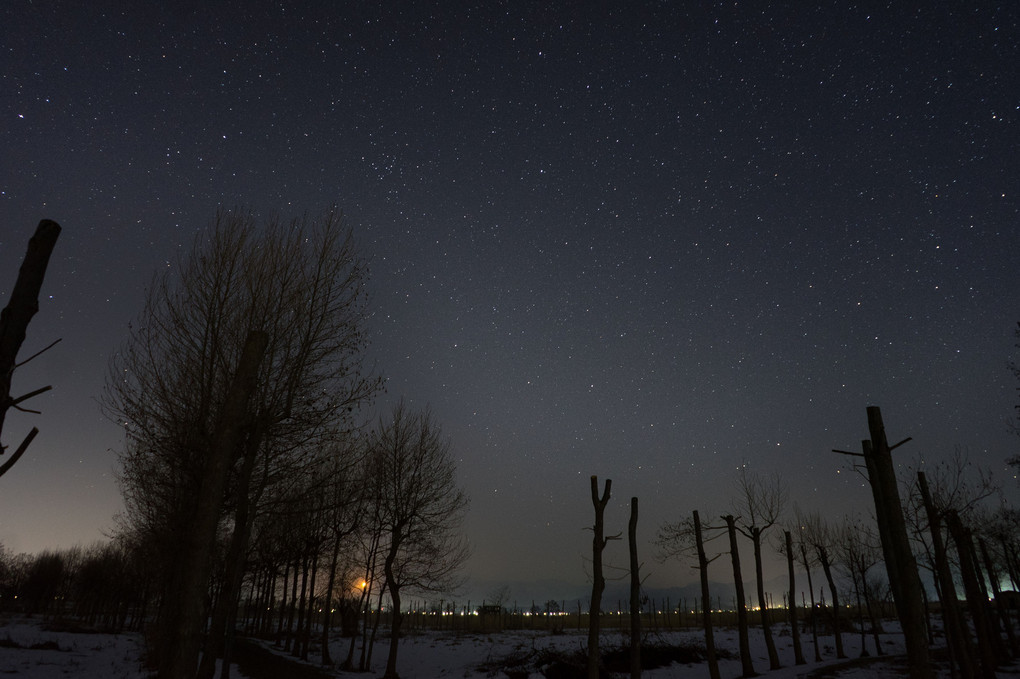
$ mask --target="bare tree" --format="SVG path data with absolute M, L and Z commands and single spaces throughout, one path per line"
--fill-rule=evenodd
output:
M 406 589 L 422 592 L 443 592 L 453 590 L 458 584 L 458 571 L 469 555 L 467 546 L 459 531 L 468 503 L 467 495 L 456 484 L 456 467 L 450 452 L 450 442 L 443 436 L 429 409 L 411 414 L 402 402 L 393 408 L 390 418 L 380 421 L 371 443 L 374 487 L 373 491 L 385 540 L 383 569 L 386 589 L 392 605 L 390 647 L 384 676 L 393 679 L 399 676 L 396 669 L 397 652 L 402 620 L 401 593 Z
M 801 536 L 804 543 L 813 553 L 813 562 L 821 565 L 825 577 L 828 584 L 832 601 L 832 623 L 835 640 L 835 648 L 838 659 L 846 659 L 842 640 L 839 598 L 833 572 L 833 555 L 835 542 L 832 530 L 819 515 L 816 513 L 801 517 Z
M 790 530 L 785 530 L 781 551 L 787 557 L 789 586 L 788 593 L 788 615 L 791 631 L 796 665 L 806 664 L 803 654 L 800 631 L 798 620 L 796 597 L 795 572 L 794 564 L 795 560 L 792 537 Z
M 881 561 L 876 533 L 858 517 L 844 517 L 843 523 L 837 528 L 836 550 L 843 566 L 850 578 L 857 606 L 859 631 L 861 640 L 861 657 L 868 657 L 864 616 L 865 610 L 872 611 L 871 590 L 868 583 L 870 570 Z M 875 617 L 868 615 L 873 626 L 876 655 L 884 654 L 879 642 Z
M 737 482 L 738 494 L 734 504 L 734 509 L 739 516 L 736 520 L 736 524 L 741 533 L 752 541 L 755 563 L 756 587 L 762 626 L 771 670 L 779 669 L 781 665 L 771 630 L 769 614 L 764 590 L 762 548 L 762 538 L 778 521 L 786 503 L 787 491 L 778 474 L 766 477 L 759 474 L 749 473 L 746 467 L 742 467 Z
M 908 502 L 905 509 L 916 543 L 923 549 L 941 601 L 941 610 L 952 666 L 966 676 L 975 673 L 979 659 L 967 624 L 959 607 L 953 573 L 950 563 L 945 529 L 948 513 L 954 510 L 969 516 L 983 500 L 995 494 L 996 489 L 989 475 L 969 463 L 965 454 L 958 447 L 952 457 L 933 465 L 926 465 L 920 460 L 914 465 L 917 469 L 916 480 L 907 490 Z
M 587 661 L 587 676 L 591 679 L 597 679 L 599 675 L 600 656 L 599 647 L 599 635 L 601 608 L 601 599 L 605 586 L 602 553 L 609 540 L 619 536 L 605 537 L 604 532 L 604 511 L 611 497 L 611 479 L 606 480 L 604 491 L 600 497 L 597 476 L 592 475 L 590 479 L 591 497 L 595 513 L 595 522 L 593 526 L 593 576 L 592 593 L 589 611 L 589 623 Z
M 696 555 L 700 578 L 701 594 L 702 622 L 705 636 L 706 656 L 709 669 L 710 679 L 720 679 L 720 673 L 714 640 L 714 633 L 711 615 L 711 600 L 709 584 L 708 565 L 722 554 L 718 553 L 708 559 L 705 548 L 706 539 L 704 535 L 704 530 L 718 530 L 711 527 L 703 528 L 698 511 L 694 509 L 691 519 L 673 523 L 666 523 L 661 526 L 655 542 L 662 552 L 661 558 L 665 559 L 670 557 L 689 558 L 692 554 Z M 723 534 L 718 531 L 715 537 Z
M 363 452 L 368 451 L 365 446 L 347 445 L 340 449 L 325 473 L 329 483 L 324 490 L 324 502 L 326 525 L 331 543 L 330 558 L 323 619 L 321 664 L 332 665 L 332 659 L 329 652 L 328 635 L 330 624 L 333 594 L 337 583 L 338 570 L 341 565 L 341 547 L 358 529 L 362 521 L 366 502 L 365 491 L 367 487 Z
M 638 497 L 631 497 L 631 512 L 628 527 L 628 535 L 630 574 L 630 625 L 631 629 L 630 640 L 630 672 L 632 679 L 639 679 L 641 672 L 641 632 L 640 609 L 640 578 L 637 548 Z
M 265 354 L 241 419 L 237 443 L 228 460 L 227 492 L 220 495 L 219 516 L 233 506 L 233 529 L 223 591 L 235 593 L 258 504 L 269 485 L 295 483 L 333 443 L 351 435 L 355 408 L 373 395 L 380 383 L 363 369 L 366 268 L 338 212 L 329 212 L 319 219 L 257 223 L 251 215 L 236 211 L 219 213 L 212 229 L 198 238 L 189 254 L 155 281 L 148 291 L 145 307 L 122 350 L 113 359 L 103 402 L 109 416 L 124 426 L 127 442 L 120 454 L 120 482 L 126 505 L 124 521 L 132 532 L 148 535 L 164 551 L 159 556 L 170 574 L 184 567 L 175 546 L 191 531 L 195 502 L 224 412 L 229 387 L 247 337 L 253 332 L 266 334 Z M 157 638 L 156 658 L 177 652 L 178 641 L 170 635 Z M 162 591 L 164 603 L 174 600 L 166 579 Z M 157 613 L 164 620 L 169 609 L 162 605 Z M 222 626 L 209 637 L 222 636 Z M 191 667 L 191 658 L 178 664 Z
M 794 522 L 792 526 L 791 535 L 796 535 L 796 545 L 793 549 L 798 553 L 808 582 L 808 590 L 810 597 L 810 610 L 809 614 L 814 652 L 814 661 L 819 663 L 822 659 L 819 648 L 818 633 L 818 613 L 816 605 L 811 568 L 814 562 L 810 556 L 807 542 L 805 536 L 807 529 L 807 520 L 798 507 L 794 503 Z M 795 596 L 791 592 L 791 597 Z
M 750 650 L 747 609 L 742 577 L 737 539 L 736 521 L 732 514 L 722 517 L 725 522 L 729 539 L 731 562 L 733 571 L 738 625 L 738 642 L 742 668 L 742 677 L 748 677 L 756 676 Z
M 50 389 L 48 385 L 17 397 L 11 395 L 11 381 L 15 370 L 37 356 L 41 351 L 19 363 L 17 357 L 26 336 L 27 327 L 38 309 L 38 298 L 51 254 L 61 230 L 57 222 L 42 219 L 31 239 L 8 303 L 0 314 L 0 437 L 3 431 L 7 412 L 10 408 L 25 412 L 31 412 L 18 404 Z M 9 471 L 25 452 L 39 431 L 34 426 L 13 453 L 0 467 L 0 476 Z M 8 451 L 0 438 L 0 456 Z

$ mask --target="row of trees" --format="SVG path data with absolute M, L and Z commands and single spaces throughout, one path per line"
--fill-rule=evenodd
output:
M 112 364 L 103 400 L 107 414 L 125 427 L 126 443 L 119 456 L 125 507 L 117 537 L 146 558 L 154 588 L 151 598 L 156 623 L 149 650 L 160 678 L 212 677 L 215 657 L 229 655 L 242 593 L 273 608 L 278 596 L 284 613 L 277 622 L 289 648 L 306 657 L 314 610 L 345 589 L 356 565 L 363 569 L 364 593 L 384 587 L 396 607 L 404 589 L 448 588 L 467 553 L 458 531 L 467 501 L 457 485 L 449 445 L 429 411 L 413 412 L 401 404 L 370 429 L 360 422 L 383 383 L 364 362 L 367 268 L 338 212 L 329 212 L 322 219 L 257 224 L 251 215 L 237 211 L 220 213 L 211 231 L 198 238 L 190 253 L 151 284 L 143 312 Z M 387 675 L 396 676 L 396 642 L 387 663 Z M 399 635 L 400 615 L 393 617 L 391 634 Z
M 874 518 L 854 514 L 835 520 L 789 508 L 786 488 L 778 475 L 764 476 L 742 468 L 737 476 L 732 506 L 706 523 L 698 513 L 660 527 L 657 540 L 662 557 L 686 560 L 700 571 L 705 614 L 704 624 L 712 677 L 719 676 L 713 652 L 708 567 L 717 557 L 729 554 L 733 575 L 743 676 L 753 676 L 755 671 L 749 649 L 747 611 L 737 536 L 742 535 L 753 547 L 757 606 L 771 670 L 781 667 L 771 628 L 773 618 L 764 589 L 762 553 L 771 548 L 788 560 L 789 582 L 786 611 L 792 632 L 795 664 L 806 663 L 797 618 L 795 573 L 805 575 L 811 597 L 809 611 L 817 612 L 814 577 L 820 570 L 832 604 L 830 626 L 837 657 L 845 657 L 842 634 L 846 604 L 854 602 L 863 655 L 868 655 L 867 630 L 873 631 L 875 653 L 883 653 L 878 637 L 878 603 L 895 595 L 881 532 Z M 927 573 L 922 579 L 933 584 L 954 666 L 965 676 L 988 676 L 1010 653 L 1017 654 L 1013 625 L 998 587 L 1008 581 L 1014 590 L 1020 590 L 1020 513 L 997 500 L 1001 496 L 988 475 L 969 464 L 959 451 L 952 460 L 929 467 L 921 464 L 901 479 L 902 511 L 918 569 Z M 818 618 L 813 614 L 810 623 L 816 662 L 821 659 L 818 641 Z M 935 644 L 935 627 L 927 619 L 922 631 L 926 645 Z M 959 593 L 966 593 L 968 620 L 956 604 Z M 924 612 L 931 612 L 928 589 L 922 590 Z M 997 608 L 987 606 L 990 597 L 996 600 Z
M 326 637 L 334 604 L 350 609 L 351 574 L 359 572 L 358 607 L 367 606 L 368 594 L 387 595 L 394 612 L 390 632 L 395 642 L 400 632 L 402 594 L 451 589 L 468 550 L 458 532 L 468 501 L 457 485 L 449 444 L 431 413 L 398 405 L 372 428 L 365 424 L 365 413 L 382 387 L 382 379 L 366 365 L 367 267 L 339 213 L 333 209 L 318 219 L 257 223 L 251 214 L 236 210 L 219 213 L 212 228 L 198 237 L 190 251 L 149 285 L 144 307 L 121 350 L 113 357 L 102 401 L 106 414 L 124 427 L 126 441 L 118 459 L 125 506 L 114 540 L 102 546 L 0 560 L 3 604 L 31 612 L 73 613 L 93 623 L 115 628 L 155 621 L 148 638 L 150 660 L 161 678 L 212 677 L 217 657 L 225 657 L 223 676 L 228 674 L 231 642 L 244 592 L 250 612 L 254 601 L 277 614 L 277 634 L 294 654 L 307 657 L 313 614 L 322 605 L 323 662 L 331 662 Z M 31 241 L 9 304 L 0 317 L 0 432 L 6 411 L 50 387 L 12 398 L 9 385 L 28 323 L 37 310 L 39 290 L 60 227 L 44 219 Z M 0 475 L 16 462 L 37 432 L 35 428 L 0 468 Z M 396 677 L 397 643 L 392 643 L 385 674 Z M 267 619 L 256 619 L 261 630 L 270 629 Z

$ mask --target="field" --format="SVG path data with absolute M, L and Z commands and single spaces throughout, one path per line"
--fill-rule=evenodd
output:
M 566 629 L 562 631 L 516 630 L 495 632 L 413 631 L 401 643 L 398 665 L 401 678 L 412 679 L 507 677 L 533 679 L 576 676 L 570 662 L 584 650 L 587 640 L 585 634 Z M 20 617 L 0 620 L 0 672 L 30 679 L 51 679 L 55 677 L 75 677 L 83 679 L 141 679 L 149 675 L 142 666 L 142 638 L 135 634 L 107 634 Z M 751 647 L 756 671 L 772 679 L 817 678 L 861 679 L 907 676 L 901 637 L 895 633 L 895 623 L 889 623 L 880 639 L 885 656 L 876 658 L 870 635 L 867 642 L 871 658 L 860 659 L 860 634 L 843 634 L 848 660 L 835 659 L 833 636 L 820 636 L 819 648 L 823 661 L 816 664 L 810 633 L 804 636 L 804 652 L 809 664 L 794 666 L 792 638 L 787 627 L 778 626 L 777 645 L 784 668 L 770 672 L 761 631 L 751 629 Z M 702 634 L 695 629 L 650 631 L 645 638 L 644 657 L 662 657 L 666 665 L 645 670 L 642 676 L 652 679 L 709 679 Z M 279 653 L 270 643 L 261 642 L 238 649 L 242 667 L 231 670 L 234 677 L 341 677 L 347 679 L 381 675 L 388 647 L 386 640 L 375 645 L 370 673 L 324 671 L 312 662 L 300 667 L 290 659 L 270 664 L 265 658 L 266 652 Z M 721 627 L 715 631 L 722 678 L 740 677 L 737 633 L 733 627 Z M 619 649 L 626 643 L 620 631 L 612 630 L 601 637 L 604 649 Z M 333 657 L 345 658 L 350 640 L 337 638 L 330 643 Z M 1011 666 L 998 672 L 1000 678 L 1020 677 L 1020 666 Z M 610 666 L 614 676 L 627 676 L 625 657 L 617 659 L 622 665 Z M 948 669 L 937 674 L 948 678 Z

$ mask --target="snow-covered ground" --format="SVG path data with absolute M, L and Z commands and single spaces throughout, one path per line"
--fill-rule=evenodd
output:
M 43 629 L 43 623 L 38 619 L 0 619 L 0 674 L 35 679 L 54 679 L 60 677 L 70 677 L 88 679 L 141 679 L 149 675 L 140 667 L 142 644 L 141 636 L 133 634 L 101 634 Z
M 49 629 L 38 619 L 13 618 L 0 620 L 0 673 L 33 679 L 72 677 L 83 679 L 142 679 L 148 676 L 141 665 L 142 640 L 135 634 L 103 634 Z M 520 669 L 531 679 L 541 679 L 542 675 L 530 660 L 547 657 L 546 651 L 578 652 L 587 645 L 586 635 L 575 632 L 556 634 L 537 631 L 507 631 L 488 634 L 440 632 L 415 633 L 400 642 L 398 669 L 403 679 L 417 679 L 506 677 L 498 668 L 506 665 L 502 660 L 512 656 L 521 661 Z M 826 666 L 832 671 L 843 662 L 835 659 L 832 636 L 821 637 L 822 663 L 815 663 L 810 634 L 802 637 L 808 665 L 795 666 L 791 636 L 780 628 L 775 638 L 783 669 L 769 672 L 765 644 L 760 630 L 751 631 L 751 645 L 755 670 L 769 679 L 797 679 Z M 890 660 L 879 659 L 862 667 L 853 663 L 826 676 L 842 679 L 879 679 L 905 676 L 902 637 L 891 632 L 882 636 L 882 645 Z M 719 661 L 723 679 L 739 677 L 742 669 L 737 655 L 738 641 L 735 628 L 716 629 L 716 647 L 733 657 Z M 709 679 L 707 663 L 677 664 L 645 671 L 642 676 L 651 679 Z M 703 646 L 701 632 L 694 630 L 679 632 L 650 632 L 647 644 Z M 371 674 L 331 672 L 345 679 L 381 675 L 389 644 L 380 640 L 374 648 Z M 860 656 L 860 637 L 856 634 L 844 634 L 845 652 L 852 660 Z M 603 634 L 602 647 L 622 646 L 624 640 L 618 631 Z M 334 658 L 346 656 L 348 640 L 338 639 L 330 646 Z M 1020 677 L 1020 665 L 998 672 L 1000 679 Z M 870 636 L 867 641 L 870 654 L 875 655 Z M 235 669 L 231 676 L 245 677 Z

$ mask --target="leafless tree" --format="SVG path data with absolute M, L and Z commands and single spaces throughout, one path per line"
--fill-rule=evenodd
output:
M 918 471 L 909 475 L 910 481 L 905 494 L 907 499 L 904 512 L 915 546 L 922 553 L 917 562 L 931 570 L 941 604 L 941 613 L 953 667 L 965 675 L 974 673 L 980 660 L 963 613 L 958 605 L 954 573 L 963 573 L 959 559 L 954 569 L 951 565 L 950 541 L 946 532 L 948 514 L 955 510 L 959 515 L 972 519 L 980 506 L 999 492 L 989 473 L 970 463 L 965 452 L 958 447 L 950 458 L 931 464 L 919 459 L 911 465 Z
M 795 550 L 799 556 L 808 582 L 810 609 L 809 615 L 811 628 L 815 662 L 821 662 L 822 658 L 820 652 L 818 637 L 818 615 L 813 584 L 812 570 L 811 569 L 813 562 L 809 555 L 808 545 L 805 539 L 806 526 L 802 514 L 795 506 L 794 510 L 795 516 L 794 524 L 790 533 L 797 536 Z
M 791 630 L 795 659 L 795 664 L 800 665 L 806 664 L 803 654 L 801 639 L 800 628 L 798 621 L 798 608 L 796 600 L 795 567 L 795 554 L 790 530 L 784 530 L 784 539 L 779 551 L 787 557 L 789 587 L 788 592 L 788 617 Z
M 787 490 L 778 474 L 767 476 L 749 472 L 746 467 L 741 467 L 737 482 L 737 495 L 732 506 L 737 515 L 736 524 L 739 531 L 752 541 L 755 563 L 756 587 L 762 626 L 771 670 L 779 669 L 781 665 L 771 630 L 770 619 L 764 588 L 762 548 L 762 538 L 777 523 L 786 504 Z
M 392 606 L 391 640 L 384 677 L 398 678 L 396 665 L 402 619 L 401 598 L 402 591 L 435 592 L 453 591 L 459 584 L 458 572 L 470 553 L 459 531 L 469 500 L 457 484 L 455 463 L 450 453 L 450 445 L 430 411 L 410 412 L 402 402 L 394 407 L 390 416 L 380 421 L 371 441 L 373 485 L 372 493 L 378 505 L 378 516 L 385 540 L 383 569 L 386 589 Z
M 829 587 L 832 603 L 832 623 L 835 640 L 835 648 L 838 659 L 846 659 L 841 632 L 839 596 L 833 571 L 835 539 L 833 531 L 817 513 L 808 515 L 802 515 L 800 519 L 802 540 L 813 556 L 812 562 L 821 566 Z
M 630 671 L 632 679 L 639 679 L 641 674 L 641 632 L 640 609 L 640 571 L 637 547 L 638 497 L 631 497 L 631 512 L 628 527 L 628 536 L 630 575 L 630 624 L 631 628 L 630 643 Z
M 603 570 L 603 552 L 609 540 L 618 538 L 618 536 L 605 537 L 604 532 L 604 511 L 611 497 L 611 479 L 606 480 L 604 491 L 600 496 L 597 476 L 592 475 L 590 479 L 590 491 L 595 514 L 595 521 L 593 525 L 593 551 L 592 592 L 589 611 L 589 622 L 587 660 L 587 676 L 591 679 L 597 679 L 600 672 L 599 634 L 601 610 L 601 598 L 606 585 Z
M 881 562 L 880 547 L 875 530 L 858 516 L 847 516 L 835 530 L 837 535 L 835 546 L 839 559 L 851 582 L 858 611 L 858 621 L 861 640 L 861 658 L 869 655 L 866 642 L 865 610 L 872 611 L 871 592 L 868 582 L 871 569 Z M 876 654 L 883 654 L 879 641 L 874 616 L 868 615 L 873 625 Z
M 738 549 L 736 521 L 734 515 L 727 515 L 721 518 L 725 521 L 730 546 L 729 550 L 733 572 L 735 590 L 738 627 L 738 644 L 742 667 L 742 677 L 749 677 L 756 676 L 751 655 L 749 637 L 747 608 Z
M 703 527 L 700 519 L 699 512 L 694 510 L 690 519 L 674 523 L 665 523 L 660 528 L 655 542 L 661 551 L 660 559 L 673 558 L 688 559 L 696 555 L 700 578 L 701 592 L 702 621 L 705 636 L 706 656 L 711 679 L 720 679 L 720 673 L 714 640 L 714 633 L 711 615 L 711 601 L 709 585 L 708 565 L 722 554 L 718 553 L 708 559 L 704 544 L 713 537 L 705 538 L 705 531 L 713 531 L 717 537 L 723 534 L 718 528 Z
M 124 426 L 127 440 L 120 457 L 120 483 L 125 496 L 125 523 L 151 535 L 164 547 L 164 561 L 180 570 L 174 545 L 191 532 L 195 505 L 218 429 L 223 424 L 228 392 L 247 338 L 255 331 L 267 337 L 264 358 L 237 424 L 238 441 L 228 455 L 227 502 L 217 505 L 217 520 L 228 507 L 234 507 L 231 559 L 224 574 L 235 592 L 258 502 L 268 486 L 293 479 L 297 470 L 308 469 L 330 444 L 351 435 L 355 409 L 376 391 L 380 383 L 363 368 L 366 266 L 338 212 L 329 212 L 319 219 L 284 222 L 272 218 L 259 225 L 251 215 L 239 210 L 219 213 L 211 231 L 200 236 L 187 256 L 156 279 L 148 292 L 145 307 L 122 350 L 113 358 L 104 396 L 105 411 Z M 180 647 L 178 635 L 168 633 L 157 640 L 167 654 Z M 185 677 L 193 674 L 191 657 L 179 663 Z M 164 588 L 164 604 L 175 596 Z

